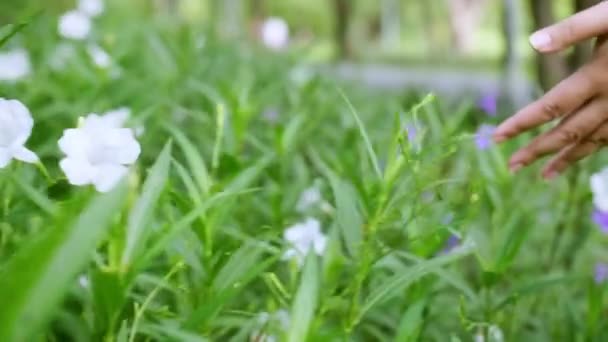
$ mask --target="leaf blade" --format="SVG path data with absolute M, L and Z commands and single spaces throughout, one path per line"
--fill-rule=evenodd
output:
M 101 239 L 114 213 L 119 210 L 124 201 L 126 189 L 122 184 L 110 193 L 100 195 L 93 200 L 73 224 L 50 229 L 26 244 L 0 269 L 0 276 L 7 281 L 0 282 L 0 296 L 3 302 L 3 307 L 0 311 L 0 341 L 26 341 L 47 323 L 61 299 L 68 289 L 70 283 L 91 258 L 91 252 Z

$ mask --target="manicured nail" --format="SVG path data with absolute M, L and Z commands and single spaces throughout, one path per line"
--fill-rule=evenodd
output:
M 550 50 L 551 46 L 552 40 L 550 35 L 544 32 L 540 31 L 531 35 L 529 39 L 531 45 L 536 49 L 540 51 Z
M 511 172 L 513 174 L 517 173 L 520 169 L 524 167 L 524 164 L 523 164 L 520 163 L 509 166 L 510 173 Z

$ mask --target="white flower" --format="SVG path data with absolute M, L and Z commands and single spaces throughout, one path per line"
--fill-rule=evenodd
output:
M 492 342 L 503 342 L 504 340 L 504 335 L 501 329 L 496 325 L 491 325 L 488 329 L 488 333 L 489 341 Z
M 76 50 L 74 46 L 70 43 L 63 41 L 58 44 L 52 53 L 49 59 L 49 64 L 52 69 L 57 70 L 63 70 L 68 64 L 76 55 Z
M 263 43 L 268 47 L 274 49 L 280 49 L 284 48 L 287 44 L 289 39 L 289 28 L 287 23 L 282 18 L 272 17 L 266 20 L 263 24 L 261 30 L 261 34 Z
M 597 209 L 604 211 L 608 211 L 608 168 L 606 168 L 601 171 L 592 175 L 590 179 L 590 183 L 591 189 L 593 193 L 593 202 Z
M 309 218 L 304 222 L 296 224 L 286 229 L 284 233 L 284 238 L 292 247 L 286 251 L 283 257 L 285 259 L 290 259 L 295 258 L 301 266 L 305 258 L 311 249 L 319 255 L 323 254 L 325 250 L 327 237 L 321 232 L 320 223 L 319 221 L 313 218 Z
M 298 201 L 296 207 L 296 211 L 303 212 L 314 206 L 318 204 L 322 201 L 322 198 L 320 190 L 317 187 L 313 186 L 304 190 L 301 194 Z
M 93 62 L 97 67 L 104 69 L 108 68 L 112 65 L 112 60 L 109 54 L 102 48 L 98 45 L 92 44 L 87 47 L 87 51 Z
M 112 110 L 105 113 L 99 118 L 106 124 L 112 127 L 117 128 L 124 128 L 126 123 L 131 115 L 131 109 L 126 107 L 122 107 L 117 109 Z M 144 125 L 140 125 L 133 128 L 136 137 L 140 137 L 145 131 Z
M 79 275 L 78 281 L 79 285 L 83 288 L 88 288 L 90 284 L 89 277 L 86 275 L 81 275 L 80 277 Z
M 59 141 L 59 147 L 67 155 L 59 164 L 71 184 L 79 186 L 92 184 L 100 193 L 109 191 L 128 173 L 128 167 L 136 161 L 141 151 L 140 145 L 135 138 L 132 129 L 117 127 L 116 123 L 120 121 L 119 114 L 112 118 L 101 117 L 96 114 L 90 114 L 83 120 L 79 128 L 65 130 L 62 137 Z
M 7 100 L 0 97 L 0 168 L 6 167 L 12 159 L 16 159 L 22 161 L 30 163 L 34 163 L 38 161 L 37 155 L 24 146 L 31 133 L 33 126 L 33 119 L 28 109 L 20 102 L 16 100 Z
M 281 328 L 285 330 L 287 330 L 289 327 L 291 319 L 288 311 L 284 309 L 280 309 L 280 310 L 275 311 L 274 315 L 273 315 L 275 320 L 279 323 Z
M 90 17 L 94 17 L 98 16 L 103 13 L 104 9 L 104 2 L 101 0 L 79 0 L 78 5 L 78 10 L 83 13 Z
M 271 314 L 264 312 L 259 313 L 257 319 L 259 325 L 264 327 L 264 330 L 267 331 L 280 330 L 285 331 L 289 329 L 290 321 L 291 320 L 288 312 L 284 309 L 280 309 Z M 251 335 L 250 341 L 261 342 L 274 342 L 278 339 L 273 335 L 269 335 L 268 333 L 256 330 Z
M 66 13 L 59 19 L 59 34 L 65 38 L 77 40 L 83 40 L 87 38 L 91 30 L 91 19 L 85 14 L 79 11 L 74 10 Z
M 0 81 L 17 81 L 29 75 L 31 71 L 31 67 L 29 55 L 27 51 L 23 49 L 18 49 L 0 54 Z

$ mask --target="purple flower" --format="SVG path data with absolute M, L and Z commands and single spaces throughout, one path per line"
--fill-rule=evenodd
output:
M 263 111 L 262 116 L 264 120 L 271 124 L 275 124 L 278 123 L 280 114 L 279 115 L 279 111 L 275 108 L 268 108 Z
M 599 227 L 599 228 L 603 233 L 608 234 L 608 212 L 602 211 L 598 209 L 594 209 L 593 213 L 592 214 L 592 219 Z
M 493 117 L 497 115 L 497 105 L 498 99 L 496 94 L 494 93 L 488 93 L 484 95 L 477 101 L 477 106 L 482 110 L 488 115 Z
M 600 284 L 604 282 L 608 279 L 608 264 L 602 263 L 600 262 L 595 264 L 595 270 L 594 279 L 596 284 Z
M 411 123 L 410 123 L 406 125 L 405 129 L 407 132 L 408 140 L 410 143 L 414 143 L 418 134 L 418 130 L 415 124 Z
M 435 194 L 433 191 L 427 190 L 429 191 L 423 191 L 421 194 L 421 198 L 424 204 L 425 203 L 432 203 L 435 198 Z
M 453 234 L 452 233 L 446 242 L 445 241 L 445 246 L 443 250 L 443 253 L 448 253 L 455 248 L 459 246 L 461 239 L 457 236 Z
M 442 220 L 442 224 L 447 225 L 451 224 L 453 222 L 454 218 L 454 215 L 451 211 L 444 216 Z
M 493 143 L 492 139 L 492 135 L 496 127 L 492 125 L 482 124 L 478 129 L 475 136 L 475 144 L 479 150 L 485 150 L 491 147 Z

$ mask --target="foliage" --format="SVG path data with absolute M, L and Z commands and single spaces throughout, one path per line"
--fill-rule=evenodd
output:
M 477 151 L 471 134 L 481 122 L 494 121 L 472 107 L 468 100 L 457 102 L 414 94 L 389 94 L 337 83 L 296 62 L 298 56 L 270 54 L 253 46 L 235 46 L 217 41 L 195 27 L 136 12 L 127 3 L 115 4 L 114 11 L 100 19 L 95 38 L 109 51 L 120 68 L 118 73 L 94 67 L 81 45 L 63 71 L 54 70 L 48 63 L 58 43 L 53 15 L 40 16 L 8 44 L 24 44 L 32 53 L 34 74 L 23 82 L 0 85 L 0 97 L 21 99 L 31 109 L 36 123 L 28 146 L 39 153 L 50 177 L 33 166 L 15 163 L 0 171 L 0 302 L 0 336 L 3 341 L 68 340 L 240 341 L 271 335 L 288 341 L 465 340 L 501 329 L 507 340 L 605 340 L 607 324 L 602 318 L 605 288 L 592 282 L 592 265 L 606 256 L 602 249 L 605 240 L 587 219 L 591 206 L 587 185 L 590 169 L 583 167 L 550 184 L 539 181 L 534 169 L 514 178 L 505 169 L 505 158 L 515 145 Z M 110 194 L 99 196 L 90 189 L 68 186 L 56 164 L 60 157 L 56 142 L 65 127 L 72 127 L 81 115 L 127 105 L 135 111 L 133 121 L 147 129 L 140 139 L 143 155 L 126 182 Z M 323 256 L 309 255 L 302 267 L 281 258 L 287 246 L 281 237 L 285 228 L 309 216 L 318 218 L 330 240 Z M 327 204 L 302 213 L 295 210 L 300 192 L 317 183 Z M 292 319 L 287 327 L 259 320 L 261 313 L 288 310 Z M 444 247 L 451 234 L 461 237 L 460 246 L 447 252 Z M 418 134 L 410 141 L 404 127 L 414 123 Z M 263 115 L 271 109 L 279 113 L 277 118 Z

